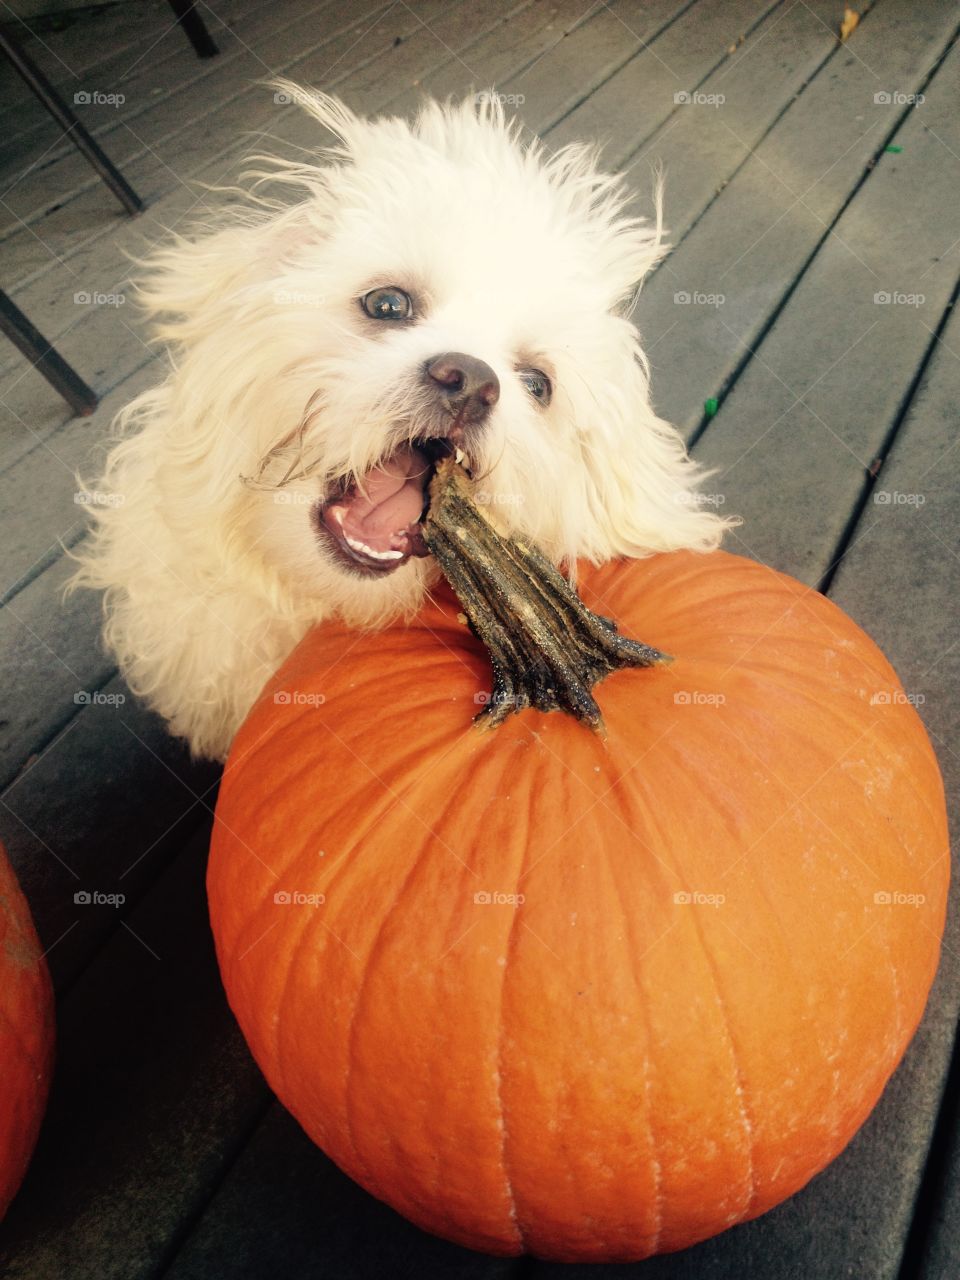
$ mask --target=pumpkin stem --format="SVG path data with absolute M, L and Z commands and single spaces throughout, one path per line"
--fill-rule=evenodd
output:
M 489 651 L 494 685 L 489 700 L 474 720 L 481 726 L 497 726 L 512 713 L 529 706 L 545 711 L 563 710 L 602 733 L 603 721 L 591 689 L 606 675 L 623 667 L 645 667 L 671 660 L 656 649 L 620 635 L 614 622 L 589 611 L 561 573 L 533 543 L 500 534 L 473 502 L 469 475 L 450 456 L 438 462 L 429 487 L 429 508 L 421 526 L 423 538 L 461 603 L 474 632 Z

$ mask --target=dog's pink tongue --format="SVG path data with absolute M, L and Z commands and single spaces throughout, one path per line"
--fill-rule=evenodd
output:
M 366 473 L 344 512 L 342 528 L 347 535 L 362 542 L 374 550 L 388 550 L 393 546 L 392 535 L 403 532 L 419 520 L 424 504 L 424 491 L 429 472 L 429 462 L 420 451 L 411 446 L 403 446 L 388 459 Z

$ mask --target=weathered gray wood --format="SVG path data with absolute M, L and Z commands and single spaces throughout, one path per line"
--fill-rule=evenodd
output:
M 960 1204 L 960 1152 L 958 1148 L 956 1110 L 954 1106 L 948 1110 L 954 1120 L 946 1153 L 948 1163 L 943 1178 L 929 1190 L 935 1198 L 932 1217 L 923 1219 L 925 1233 L 918 1242 L 918 1274 L 922 1280 L 951 1280 L 960 1273 L 960 1223 L 957 1218 Z
M 755 0 L 737 0 L 719 5 L 697 5 L 681 14 L 652 46 L 639 48 L 635 56 L 574 108 L 550 134 L 551 147 L 590 138 L 603 144 L 606 163 L 611 167 L 620 167 L 638 146 L 669 119 L 671 123 L 663 138 L 670 137 L 679 125 L 684 136 L 691 125 L 701 129 L 715 109 L 676 102 L 676 94 L 691 93 L 711 82 L 741 76 L 752 63 L 765 82 L 766 94 L 757 93 L 759 123 L 768 122 L 779 101 L 789 101 L 791 75 L 798 58 L 805 63 L 808 45 L 819 58 L 832 44 L 815 11 L 817 6 L 786 7 L 779 1 L 759 5 Z M 777 84 L 771 86 L 769 70 L 784 59 Z M 763 41 L 760 58 L 751 56 Z M 676 148 L 678 160 L 684 150 Z
M 957 602 L 960 597 L 957 514 L 960 509 L 960 448 L 958 444 L 957 407 L 960 402 L 960 315 L 954 309 L 932 355 L 924 379 L 883 466 L 833 582 L 830 595 L 871 633 L 896 666 L 907 692 L 923 700 L 919 708 L 941 762 L 956 838 L 960 796 L 960 702 L 960 646 L 957 642 Z M 940 973 L 921 1032 L 912 1049 L 894 1116 L 883 1117 L 854 1175 L 891 1185 L 885 1164 L 895 1152 L 897 1170 L 908 1164 L 915 1171 L 922 1165 L 960 1018 L 960 911 L 955 887 L 951 897 Z M 952 1132 L 944 1133 L 940 1155 L 946 1165 L 925 1191 L 921 1226 L 929 1225 L 929 1240 L 918 1239 L 907 1273 L 929 1280 L 949 1280 L 960 1272 L 960 1141 L 955 1094 L 945 1099 L 945 1119 L 953 1124 Z M 913 1207 L 906 1197 L 878 1208 L 889 1235 L 904 1231 Z
M 36 744 L 37 751 L 0 796 L 0 835 L 29 899 L 57 986 L 71 982 L 117 925 L 117 907 L 97 900 L 75 901 L 76 893 L 124 894 L 124 908 L 134 903 L 182 844 L 192 828 L 210 815 L 219 771 L 190 761 L 184 747 L 169 736 L 159 718 L 146 711 L 117 677 L 98 689 L 86 689 L 91 701 L 82 707 L 63 697 L 58 717 L 63 726 L 50 742 Z M 71 705 L 76 714 L 66 720 Z
M 58 1058 L 53 1091 L 38 1150 L 26 1182 L 3 1227 L 0 1272 L 11 1280 L 142 1280 L 157 1274 L 182 1223 L 202 1208 L 210 1189 L 265 1106 L 266 1090 L 223 999 L 208 925 L 203 882 L 208 827 L 202 828 L 154 888 L 149 897 L 132 911 L 59 1006 Z
M 554 60 L 561 45 L 566 45 L 584 26 L 592 29 L 576 37 L 585 43 L 583 88 L 588 88 L 590 76 L 603 78 L 604 66 L 595 65 L 591 53 L 594 43 L 594 24 L 602 18 L 602 5 L 588 6 L 564 0 L 550 5 L 539 3 L 511 18 L 503 27 L 489 33 L 456 60 L 443 64 L 405 92 L 390 100 L 389 111 L 401 114 L 414 110 L 423 92 L 442 100 L 449 95 L 458 97 L 472 90 L 508 91 L 502 87 L 509 81 L 515 83 L 540 60 Z M 650 0 L 641 7 L 635 5 L 612 6 L 619 17 L 627 21 L 634 36 L 646 41 L 659 40 L 664 29 L 690 6 L 690 0 Z M 524 117 L 525 102 L 518 105 L 508 104 L 508 113 Z M 631 56 L 626 46 L 621 56 Z
M 216 86 L 224 102 L 235 98 L 253 81 L 267 76 L 276 47 L 287 60 L 302 58 L 305 52 L 304 30 L 294 22 L 284 26 L 277 13 L 273 30 L 263 25 L 259 51 L 241 48 L 223 64 L 219 58 L 197 61 L 195 68 L 212 106 L 217 101 Z M 94 187 L 87 168 L 75 153 L 68 150 L 47 167 L 31 170 L 29 178 L 19 181 L 4 199 L 4 230 L 15 229 L 20 221 L 28 223 L 38 220 L 52 203 L 67 204 L 77 195 Z M 127 173 L 134 160 L 141 160 L 152 151 L 163 155 L 164 144 L 177 136 L 194 118 L 184 113 L 180 99 L 160 99 L 137 121 L 131 109 L 131 124 L 124 128 L 122 115 L 117 130 L 110 137 L 113 162 Z M 362 36 L 373 5 L 331 10 L 331 28 L 319 20 L 316 29 L 318 45 L 332 44 L 331 36 L 353 30 L 353 41 Z M 434 0 L 432 17 L 444 0 Z M 166 152 L 174 162 L 178 149 Z M 174 173 L 183 172 L 175 163 Z
M 328 1278 L 332 1280 L 379 1280 L 383 1277 L 418 1276 L 467 1280 L 507 1280 L 527 1273 L 519 1260 L 497 1259 L 463 1249 L 422 1232 L 351 1182 L 312 1144 L 289 1114 L 275 1103 L 168 1270 L 163 1273 L 164 1280 L 206 1280 L 223 1275 L 251 1280 L 273 1280 L 277 1275 Z
M 140 10 L 140 30 L 132 29 L 132 44 L 114 46 L 112 25 L 103 30 L 104 15 L 97 15 L 102 55 L 84 68 L 72 52 L 68 65 L 54 55 L 43 37 L 25 41 L 29 51 L 67 102 L 72 104 L 77 91 L 124 95 L 123 109 L 99 99 L 74 105 L 88 131 L 97 137 L 108 152 L 112 149 L 108 134 L 132 123 L 159 98 L 188 89 L 211 67 L 211 60 L 198 59 L 182 30 L 175 25 L 169 2 L 113 9 L 113 23 L 131 22 L 131 9 Z M 35 98 L 32 103 L 21 102 L 16 111 L 6 110 L 0 115 L 0 124 L 10 125 L 3 132 L 0 147 L 0 188 L 4 189 L 26 169 L 45 168 L 69 152 L 70 142 Z M 208 26 L 220 49 L 219 57 L 230 61 L 255 28 L 256 0 L 232 0 L 205 14 Z
M 16 27 L 18 37 L 34 61 L 64 96 L 73 92 L 76 79 L 107 64 L 115 58 L 133 60 L 129 50 L 140 49 L 161 37 L 171 27 L 172 19 L 168 0 L 144 0 L 136 5 L 127 5 L 71 19 L 67 31 L 51 30 L 48 23 L 35 19 Z M 0 124 L 4 139 L 13 138 L 44 120 L 46 113 L 25 83 L 5 64 L 0 69 Z
M 87 526 L 86 508 L 76 497 L 82 493 L 76 474 L 94 484 L 102 469 L 109 437 L 109 426 L 116 413 L 139 392 L 156 383 L 163 376 L 160 360 L 143 350 L 144 362 L 114 391 L 102 398 L 94 414 L 82 420 L 72 419 L 65 430 L 48 436 L 37 448 L 27 451 L 0 478 L 0 526 L 4 531 L 4 575 L 0 592 L 0 600 L 9 600 L 62 554 L 60 543 L 70 546 L 77 541 Z M 48 603 L 52 609 L 57 607 L 57 597 L 51 593 Z M 20 429 L 29 434 L 27 425 Z
M 683 240 L 644 288 L 635 316 L 652 354 L 654 395 L 660 412 L 690 434 L 702 423 L 704 400 L 719 394 L 759 340 L 765 327 L 899 119 L 909 107 L 897 102 L 874 103 L 876 92 L 915 94 L 956 30 L 958 14 L 954 0 L 929 0 L 920 22 L 913 0 L 884 0 L 864 17 L 849 48 L 838 48 L 728 183 L 718 165 L 709 163 L 690 175 L 674 149 L 677 139 L 674 129 L 645 147 L 644 164 L 660 156 L 666 160 L 666 219 L 672 243 Z M 677 294 L 723 295 L 721 306 L 675 303 Z M 842 129 L 824 127 L 830 121 L 842 121 Z
M 23 765 L 24 744 L 39 745 L 47 741 L 79 711 L 77 700 L 112 679 L 116 665 L 99 649 L 100 611 L 90 608 L 91 600 L 75 595 L 58 609 L 63 587 L 72 567 L 62 556 L 50 568 L 49 577 L 42 575 L 0 612 L 0 679 L 4 688 L 3 717 L 0 726 L 0 789 L 8 784 Z
M 952 291 L 956 275 L 956 262 L 944 257 L 958 236 L 954 211 L 957 179 L 954 156 L 960 148 L 960 124 L 954 107 L 960 79 L 960 48 L 955 48 L 928 85 L 923 109 L 912 111 L 895 137 L 903 153 L 884 155 L 834 229 L 698 445 L 697 457 L 720 472 L 710 484 L 726 498 L 725 510 L 741 512 L 747 521 L 730 545 L 814 584 L 825 569 L 862 489 L 866 470 L 878 453 Z M 875 303 L 877 294 L 922 295 L 923 305 Z M 917 218 L 917 192 L 921 192 L 926 216 Z

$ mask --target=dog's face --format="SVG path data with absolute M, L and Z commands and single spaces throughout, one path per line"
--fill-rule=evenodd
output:
M 291 175 L 310 192 L 307 201 L 254 227 L 235 227 L 167 255 L 151 295 L 157 310 L 179 310 L 186 320 L 168 329 L 185 347 L 174 398 L 210 398 L 208 431 L 233 529 L 299 596 L 314 596 L 355 623 L 370 622 L 416 605 L 435 572 L 418 528 L 434 463 L 444 453 L 458 452 L 476 479 L 479 500 L 503 528 L 535 538 L 556 560 L 640 553 L 707 539 L 707 515 L 688 503 L 682 447 L 651 411 L 635 330 L 619 311 L 659 252 L 659 237 L 643 223 L 623 217 L 618 186 L 596 173 L 587 152 L 570 150 L 549 162 L 523 147 L 495 109 L 429 107 L 413 127 L 399 120 L 359 121 L 329 99 L 309 98 L 307 107 L 343 140 L 332 162 Z M 190 273 L 195 296 L 170 307 L 171 281 Z

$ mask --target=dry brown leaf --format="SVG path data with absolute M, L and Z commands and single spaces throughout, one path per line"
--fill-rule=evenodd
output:
M 839 39 L 843 43 L 855 29 L 860 21 L 860 13 L 848 7 L 844 10 L 844 15 L 839 30 Z

